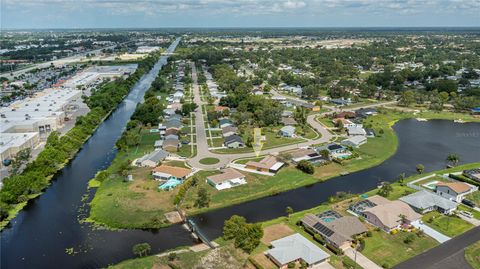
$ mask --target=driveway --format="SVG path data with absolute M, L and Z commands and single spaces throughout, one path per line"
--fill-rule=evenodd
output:
M 423 223 L 421 220 L 418 220 L 411 223 L 411 224 L 418 229 L 420 229 L 424 231 L 425 233 L 426 234 L 433 238 L 440 243 L 443 243 L 451 239 L 451 238 L 443 234 L 424 224 Z
M 354 261 L 356 260 L 357 265 L 358 264 L 365 269 L 382 269 L 382 268 L 362 254 L 361 252 L 357 252 L 356 255 L 356 259 L 355 256 L 355 250 L 351 248 L 349 248 L 344 251 L 344 253 L 345 255 Z

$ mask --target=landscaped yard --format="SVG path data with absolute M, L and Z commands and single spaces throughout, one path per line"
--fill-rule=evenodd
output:
M 206 165 L 210 165 L 218 163 L 220 160 L 216 158 L 212 158 L 208 157 L 210 158 L 204 158 L 199 161 L 202 164 Z
M 480 191 L 476 191 L 466 196 L 466 200 L 467 199 L 475 203 L 477 207 L 480 207 Z
M 360 252 L 380 266 L 383 266 L 387 268 L 393 267 L 395 265 L 438 245 L 438 242 L 431 238 L 425 235 L 422 237 L 415 236 L 414 241 L 408 244 L 404 242 L 409 233 L 407 232 L 399 232 L 394 235 L 381 231 L 372 230 L 372 237 L 365 237 L 365 248 Z
M 477 241 L 477 242 L 470 246 L 465 249 L 465 257 L 469 264 L 475 269 L 480 269 L 480 241 Z
M 447 216 L 439 213 L 435 211 L 425 214 L 422 218 L 423 222 L 427 225 L 440 232 L 450 237 L 454 237 L 465 232 L 473 227 L 473 225 L 457 217 L 453 216 Z

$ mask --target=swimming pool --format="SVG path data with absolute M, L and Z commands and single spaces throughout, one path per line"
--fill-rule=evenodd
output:
M 426 183 L 422 185 L 422 186 L 431 190 L 435 190 L 437 185 L 438 181 L 433 181 Z
M 177 179 L 169 179 L 168 181 L 158 187 L 161 189 L 164 190 L 169 190 L 174 188 L 182 183 L 182 181 Z

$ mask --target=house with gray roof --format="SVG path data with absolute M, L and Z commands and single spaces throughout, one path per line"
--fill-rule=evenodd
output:
M 304 261 L 310 268 L 323 262 L 328 262 L 330 255 L 298 233 L 294 234 L 271 242 L 272 248 L 266 251 L 265 255 L 271 259 L 275 264 L 281 268 L 287 268 L 288 264 L 292 262 L 297 262 Z
M 425 190 L 422 190 L 400 198 L 400 200 L 406 203 L 416 211 L 419 213 L 424 214 L 431 211 L 435 210 L 445 214 L 449 214 L 456 210 L 457 206 L 455 202 Z
M 278 133 L 280 136 L 287 137 L 294 137 L 295 135 L 295 130 L 296 130 L 294 126 L 292 126 L 288 125 L 290 126 L 285 126 L 280 129 Z
M 140 158 L 139 158 L 134 161 L 134 165 L 144 167 L 154 167 L 158 165 L 158 163 L 165 159 L 165 158 L 169 156 L 169 153 L 163 150 L 156 150 L 152 152 L 145 155 Z
M 224 138 L 224 145 L 229 148 L 241 148 L 245 147 L 245 143 L 243 141 L 240 136 L 236 135 L 231 135 L 229 136 Z

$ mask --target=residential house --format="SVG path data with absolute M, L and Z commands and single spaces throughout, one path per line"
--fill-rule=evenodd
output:
M 352 119 L 356 117 L 356 113 L 352 111 L 344 111 L 342 112 L 341 112 L 335 115 L 334 118 L 337 119 L 341 118 L 348 119 Z
M 301 221 L 304 227 L 305 227 L 310 231 L 321 235 L 325 240 L 329 244 L 336 248 L 344 250 L 350 247 L 354 236 L 364 233 L 368 230 L 366 228 L 358 218 L 351 216 L 343 216 L 339 218 L 328 219 L 328 221 L 312 214 L 307 214 Z
M 157 150 L 162 148 L 163 146 L 163 140 L 156 140 L 154 144 L 154 149 Z
M 435 192 L 439 195 L 448 199 L 456 202 L 459 203 L 465 198 L 465 196 L 473 192 L 478 190 L 478 187 L 462 182 L 440 182 L 436 184 L 436 187 Z
M 241 137 L 235 134 L 224 138 L 224 145 L 229 148 L 241 148 L 245 147 L 245 144 L 241 138 Z
M 265 255 L 271 259 L 279 268 L 283 269 L 288 268 L 288 264 L 294 262 L 305 262 L 309 268 L 313 268 L 316 265 L 329 260 L 330 255 L 298 233 L 294 234 L 271 242 L 272 248 L 266 251 Z
M 293 117 L 293 112 L 288 110 L 284 110 L 286 111 L 283 111 L 281 116 L 284 117 Z
M 417 220 L 421 218 L 421 215 L 414 211 L 409 205 L 402 201 L 397 200 L 393 201 L 388 201 L 383 203 L 367 209 L 363 211 L 362 215 L 367 221 L 373 225 L 378 227 L 387 232 L 389 232 L 400 227 L 405 224 L 408 225 L 412 222 Z
M 457 208 L 457 204 L 447 199 L 435 194 L 425 190 L 423 190 L 407 195 L 398 199 L 406 203 L 412 207 L 415 211 L 421 214 L 424 214 L 435 210 L 441 213 L 445 214 L 449 214 L 453 212 Z
M 285 137 L 295 137 L 295 127 L 293 126 L 284 126 L 279 130 L 278 135 Z
M 165 139 L 162 146 L 163 149 L 169 152 L 176 152 L 178 151 L 180 146 L 180 142 L 178 139 L 174 138 L 169 138 L 171 139 Z
M 247 162 L 245 168 L 258 171 L 264 172 L 277 173 L 285 163 L 277 161 L 277 158 L 271 155 L 269 155 L 257 162 L 255 161 L 251 161 Z
M 340 106 L 343 106 L 348 105 L 352 103 L 350 99 L 345 99 L 341 98 L 343 99 L 330 99 L 330 102 Z
M 164 140 L 170 140 L 172 139 L 179 140 L 179 136 L 176 134 L 168 134 L 167 136 L 166 134 Z
M 134 163 L 135 166 L 146 167 L 154 167 L 158 165 L 158 163 L 165 159 L 165 158 L 169 156 L 169 153 L 163 150 L 156 150 L 143 156 L 142 157 L 135 160 Z
M 222 128 L 229 126 L 233 126 L 233 124 L 229 119 L 223 118 L 224 119 L 220 119 L 219 122 L 219 127 Z
M 321 153 L 321 151 L 326 150 L 329 152 L 329 156 L 332 158 L 339 158 L 341 159 L 346 158 L 352 155 L 352 152 L 347 149 L 346 147 L 336 143 L 331 143 L 329 144 L 315 148 L 318 153 Z
M 348 136 L 366 136 L 366 132 L 363 127 L 363 125 L 359 124 L 352 124 L 354 125 L 350 125 L 346 126 L 345 125 Z
M 227 126 L 223 128 L 222 129 L 222 136 L 225 137 L 226 137 L 237 134 L 238 130 L 238 128 L 234 126 Z
M 293 163 L 297 163 L 303 160 L 310 161 L 308 162 L 314 163 L 321 162 L 325 161 L 325 159 L 313 149 L 302 148 L 289 152 L 289 153 L 292 158 Z
M 356 116 L 360 118 L 365 118 L 369 116 L 376 115 L 377 113 L 377 112 L 376 108 L 363 108 L 356 110 Z
M 170 108 L 167 108 L 163 110 L 163 113 L 166 118 L 167 118 L 176 114 L 176 111 L 174 109 Z
M 229 111 L 229 108 L 225 106 L 215 106 L 214 109 L 215 112 L 220 112 Z
M 367 138 L 364 136 L 354 136 L 352 137 L 351 137 L 340 142 L 343 144 L 343 145 L 354 148 L 358 148 L 359 147 L 367 142 Z
M 340 124 L 345 128 L 349 126 L 352 126 L 356 124 L 354 123 L 350 120 L 345 118 L 336 118 L 332 120 L 332 122 L 335 126 L 339 126 Z
M 294 126 L 298 124 L 296 120 L 294 118 L 288 117 L 282 117 L 281 122 L 283 125 L 288 126 Z
M 152 175 L 155 180 L 166 181 L 172 179 L 181 180 L 185 180 L 192 172 L 190 169 L 179 167 L 165 165 L 161 165 L 157 167 L 155 167 L 152 171 Z
M 238 171 L 232 168 L 227 168 L 221 171 L 223 172 L 220 174 L 209 176 L 207 178 L 207 183 L 214 187 L 218 190 L 222 190 L 227 189 L 241 185 L 246 184 L 247 182 L 244 175 Z

